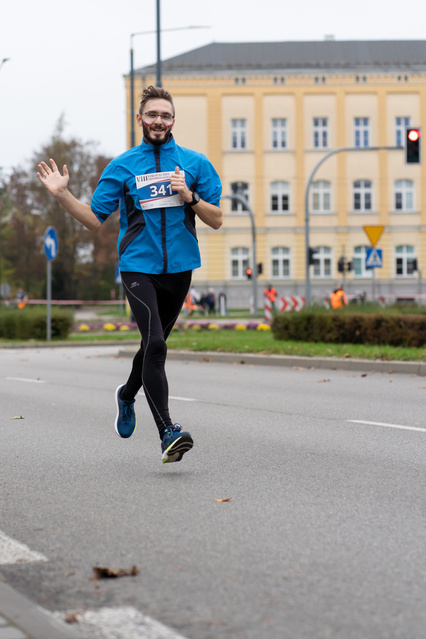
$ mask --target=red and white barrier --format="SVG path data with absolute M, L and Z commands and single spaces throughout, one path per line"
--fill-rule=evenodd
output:
M 272 321 L 272 303 L 270 299 L 266 296 L 264 298 L 264 320 L 265 324 L 269 324 L 270 325 Z
M 305 306 L 305 298 L 301 296 L 288 296 L 284 297 L 280 297 L 278 301 L 278 309 L 282 312 L 298 311 L 302 310 Z

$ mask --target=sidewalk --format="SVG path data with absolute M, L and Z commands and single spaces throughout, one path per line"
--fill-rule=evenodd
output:
M 76 631 L 73 627 L 55 618 L 48 612 L 38 606 L 3 582 L 0 577 L 0 639 L 83 639 L 82 635 Z

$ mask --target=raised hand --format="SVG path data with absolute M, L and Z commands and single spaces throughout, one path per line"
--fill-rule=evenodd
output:
M 179 167 L 177 165 L 174 172 L 171 176 L 170 181 L 172 190 L 178 192 L 181 197 L 182 197 L 184 201 L 188 202 L 192 201 L 192 192 L 188 188 L 186 184 L 184 175 L 180 173 Z
M 51 168 L 44 162 L 38 163 L 39 172 L 37 172 L 37 176 L 41 182 L 49 191 L 52 195 L 56 197 L 67 190 L 69 179 L 69 174 L 66 165 L 63 166 L 63 174 L 62 176 L 54 160 L 50 159 Z

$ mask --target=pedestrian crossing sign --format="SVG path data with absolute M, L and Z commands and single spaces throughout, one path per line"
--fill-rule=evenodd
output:
M 371 248 L 366 250 L 366 269 L 376 268 L 380 268 L 383 266 L 382 255 L 382 250 L 380 249 Z

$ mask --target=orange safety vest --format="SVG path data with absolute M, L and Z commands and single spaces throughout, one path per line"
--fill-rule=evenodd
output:
M 275 302 L 276 300 L 277 295 L 275 287 L 270 289 L 265 289 L 265 295 L 271 302 Z
M 347 298 L 345 293 L 343 290 L 339 289 L 338 291 L 331 293 L 330 298 L 331 305 L 333 309 L 343 308 L 342 307 L 347 304 Z

